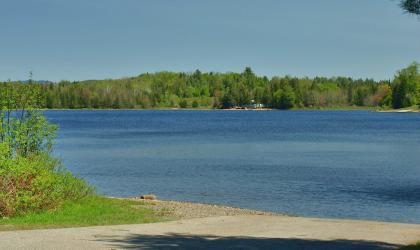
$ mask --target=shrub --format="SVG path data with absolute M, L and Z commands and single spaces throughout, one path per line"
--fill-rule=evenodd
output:
M 46 209 L 52 209 L 58 207 L 66 200 L 76 200 L 93 193 L 93 189 L 85 182 L 64 169 L 58 160 L 51 156 L 53 141 L 58 126 L 50 124 L 41 112 L 35 109 L 40 106 L 41 95 L 38 86 L 30 84 L 20 84 L 16 85 L 6 84 L 0 87 L 0 212 L 0 216 L 10 216 L 21 215 L 31 212 L 36 212 Z
M 9 216 L 22 215 L 29 212 L 38 212 L 42 210 L 56 208 L 65 201 L 72 200 L 77 200 L 94 192 L 83 180 L 75 177 L 64 169 L 59 163 L 59 161 L 44 153 L 25 157 L 18 155 L 14 155 L 10 156 L 10 145 L 4 142 L 0 144 L 0 216 Z
M 194 100 L 192 103 L 192 108 L 198 108 L 199 106 L 198 102 L 196 101 L 198 100 Z
M 188 102 L 184 99 L 182 99 L 179 103 L 180 108 L 187 108 L 188 106 Z

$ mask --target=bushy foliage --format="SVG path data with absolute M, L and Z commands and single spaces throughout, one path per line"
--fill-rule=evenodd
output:
M 18 154 L 13 156 L 12 147 L 6 142 L 0 143 L 0 216 L 9 216 L 22 215 L 29 212 L 37 212 L 42 210 L 55 208 L 65 201 L 79 199 L 91 193 L 91 188 L 81 179 L 76 178 L 70 173 L 63 169 L 57 160 L 44 153 L 39 153 L 26 157 Z
M 419 15 L 420 15 L 420 0 L 401 0 L 400 6 L 407 12 L 412 14 Z
M 184 99 L 182 99 L 179 103 L 179 107 L 182 108 L 187 108 L 188 106 L 188 102 Z
M 273 96 L 273 106 L 274 108 L 283 109 L 289 109 L 294 106 L 295 100 L 295 95 L 292 88 L 290 86 L 286 86 L 282 89 L 280 89 L 275 92 Z
M 420 67 L 418 63 L 412 63 L 412 64 L 398 72 L 393 83 L 392 94 L 392 104 L 394 108 L 400 108 L 407 107 L 420 104 Z
M 57 207 L 65 201 L 78 199 L 92 193 L 92 189 L 82 180 L 75 177 L 64 169 L 58 160 L 51 156 L 52 145 L 57 127 L 49 123 L 41 112 L 37 110 L 42 104 L 41 91 L 40 85 L 28 84 L 16 84 L 6 83 L 0 90 L 0 198 L 0 216 L 13 216 Z

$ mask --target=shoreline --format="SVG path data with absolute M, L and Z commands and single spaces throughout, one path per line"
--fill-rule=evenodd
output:
M 371 108 L 356 108 L 350 107 L 336 108 L 332 107 L 330 108 L 326 107 L 324 108 L 303 108 L 281 109 L 264 108 L 256 109 L 238 109 L 232 108 L 228 109 L 210 108 L 148 108 L 144 109 L 140 108 L 126 109 L 118 109 L 106 108 L 102 109 L 84 108 L 71 109 L 67 108 L 61 109 L 38 109 L 41 111 L 364 111 L 387 112 L 396 112 L 399 110 L 382 110 Z M 412 112 L 420 112 L 420 110 L 409 110 Z
M 420 223 L 413 223 L 393 221 L 388 221 L 368 219 L 343 218 L 327 217 L 318 217 L 297 215 L 293 214 L 260 210 L 237 207 L 225 205 L 187 201 L 165 200 L 155 199 L 157 200 L 151 200 L 141 199 L 137 197 L 133 197 L 131 198 L 117 198 L 119 199 L 123 199 L 139 201 L 143 201 L 145 207 L 151 209 L 156 212 L 164 211 L 171 219 L 178 220 L 200 218 L 205 218 L 223 216 L 236 216 L 257 215 L 281 217 L 296 218 L 302 218 L 332 221 L 360 222 L 371 223 L 400 224 L 420 226 Z M 109 198 L 115 198 L 114 196 Z
M 420 113 L 420 109 L 394 109 L 390 110 L 377 110 L 377 112 L 388 113 Z
M 343 111 L 341 112 L 350 111 L 365 111 L 381 113 L 420 113 L 420 109 L 394 109 L 386 110 L 366 108 L 330 108 L 308 109 L 286 109 L 288 110 L 282 109 L 210 109 L 212 108 L 204 109 L 205 108 L 200 109 L 186 108 L 185 109 L 179 108 L 162 108 L 160 109 L 40 109 L 40 111 L 93 111 L 91 112 L 98 111 L 222 111 L 231 112 L 236 111 L 241 112 L 283 112 L 292 111 L 296 112 L 305 111 L 313 112 L 318 111 L 324 112 L 331 111 Z
M 142 201 L 144 205 L 140 205 L 152 210 L 158 213 L 162 214 L 170 219 L 175 220 L 202 218 L 225 216 L 256 215 L 276 216 L 289 217 L 297 217 L 292 215 L 259 210 L 236 207 L 225 205 L 214 204 L 185 201 L 165 200 L 161 200 L 157 199 L 153 200 L 141 199 L 137 197 L 132 198 L 117 198 L 120 199 L 124 199 L 138 201 Z

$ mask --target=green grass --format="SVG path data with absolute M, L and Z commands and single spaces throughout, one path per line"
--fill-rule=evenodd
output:
M 9 230 L 28 229 L 51 228 L 74 227 L 104 225 L 129 224 L 135 224 L 156 222 L 166 220 L 163 216 L 151 210 L 144 207 L 144 203 L 140 201 L 107 198 L 98 196 L 92 196 L 77 202 L 69 202 L 65 203 L 56 210 L 16 217 L 6 218 L 0 219 L 0 231 Z
M 416 243 L 418 244 L 403 247 L 398 250 L 420 250 L 420 242 Z

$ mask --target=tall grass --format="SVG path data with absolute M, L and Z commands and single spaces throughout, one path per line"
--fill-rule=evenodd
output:
M 164 220 L 162 216 L 144 207 L 142 201 L 135 201 L 119 199 L 114 199 L 96 196 L 90 196 L 74 201 L 66 201 L 60 206 L 54 209 L 36 213 L 28 213 L 22 216 L 0 219 L 0 231 L 5 230 L 27 229 L 46 228 L 73 227 L 103 225 L 126 224 L 150 223 Z

